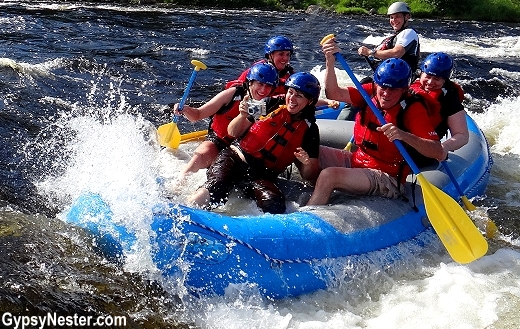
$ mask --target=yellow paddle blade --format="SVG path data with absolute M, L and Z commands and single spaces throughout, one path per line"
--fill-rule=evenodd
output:
M 496 225 L 492 220 L 488 219 L 488 220 L 486 223 L 486 237 L 490 238 L 491 239 L 495 237 L 499 233 L 498 229 Z
M 322 38 L 321 42 L 320 40 L 320 45 L 324 45 L 322 44 L 324 43 L 330 39 L 335 37 L 335 35 L 333 34 L 329 34 Z
M 201 70 L 205 70 L 207 67 L 203 62 L 196 60 L 191 60 L 191 64 L 195 66 L 194 70 L 195 69 L 197 71 Z
M 176 123 L 170 122 L 170 123 L 162 125 L 157 129 L 158 138 L 160 146 L 168 147 L 174 149 L 178 148 L 181 140 L 181 135 L 178 128 Z
M 485 214 L 485 218 L 486 228 L 485 229 L 486 237 L 491 239 L 495 237 L 498 233 L 498 229 L 495 223 L 486 215 Z M 461 197 L 461 200 L 467 210 L 471 212 L 476 211 L 477 209 L 468 199 L 465 195 Z
M 459 263 L 464 264 L 471 262 L 485 255 L 488 249 L 487 242 L 481 233 L 467 214 L 457 202 L 441 190 L 428 182 L 424 176 L 420 172 L 417 176 L 420 183 L 423 194 L 425 204 L 426 212 L 431 223 L 449 253 L 454 260 Z
M 468 199 L 464 194 L 462 197 L 461 195 L 461 200 L 463 203 L 465 207 L 468 211 L 472 211 L 476 210 L 476 208 Z
M 181 143 L 197 140 L 203 138 L 207 135 L 208 131 L 209 130 L 200 130 L 202 131 L 197 131 L 181 135 Z

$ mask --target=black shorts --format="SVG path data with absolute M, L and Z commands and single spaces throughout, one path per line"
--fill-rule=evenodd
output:
M 258 172 L 254 172 L 251 167 L 240 158 L 236 152 L 229 148 L 225 148 L 217 156 L 207 171 L 207 182 L 202 186 L 209 190 L 210 196 L 210 204 L 213 206 L 227 202 L 229 194 L 234 187 L 238 187 L 242 189 L 247 197 L 256 200 L 257 206 L 265 212 L 274 213 L 284 213 L 286 209 L 285 201 L 285 197 L 271 177 L 261 177 Z
M 231 139 L 223 139 L 217 136 L 214 130 L 210 129 L 209 128 L 206 138 L 206 140 L 211 142 L 214 143 L 219 151 L 223 150 L 224 148 L 229 147 L 232 141 Z

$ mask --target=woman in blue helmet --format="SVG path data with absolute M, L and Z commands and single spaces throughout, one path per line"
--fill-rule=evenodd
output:
M 207 181 L 187 200 L 191 205 L 202 207 L 213 207 L 226 202 L 230 191 L 237 186 L 244 190 L 246 196 L 252 198 L 263 211 L 275 214 L 286 212 L 285 197 L 276 184 L 277 176 L 294 162 L 304 179 L 312 181 L 316 179 L 318 171 L 319 133 L 314 114 L 320 91 L 319 81 L 311 73 L 299 72 L 292 75 L 285 84 L 288 89 L 283 104 L 275 108 L 268 106 L 268 113 L 257 120 L 249 113 L 247 102 L 242 101 L 240 105 L 240 114 L 229 124 L 228 131 L 230 135 L 237 137 L 230 146 L 219 153 L 207 171 Z
M 196 172 L 200 169 L 208 167 L 216 156 L 220 150 L 230 145 L 234 138 L 227 133 L 228 124 L 239 114 L 239 106 L 241 101 L 245 99 L 253 99 L 258 101 L 270 95 L 273 89 L 277 86 L 278 80 L 278 74 L 276 70 L 272 65 L 265 63 L 261 63 L 253 66 L 249 72 L 244 83 L 235 86 L 224 90 L 215 96 L 208 102 L 197 108 L 191 107 L 186 105 L 180 113 L 178 110 L 178 104 L 174 104 L 174 113 L 177 115 L 184 115 L 190 122 L 194 122 L 210 117 L 210 121 L 206 138 L 196 149 L 193 156 L 190 160 L 183 168 L 180 173 L 179 179 L 184 178 L 186 174 Z
M 464 97 L 464 93 L 460 85 L 450 80 L 453 72 L 454 63 L 450 56 L 441 52 L 437 52 L 429 55 L 424 61 L 421 66 L 421 73 L 419 78 L 411 84 L 410 88 L 411 92 L 424 98 L 426 102 L 432 123 L 435 128 L 437 133 L 440 138 L 446 136 L 449 130 L 451 136 L 442 142 L 443 152 L 443 160 L 447 157 L 448 152 L 456 150 L 465 145 L 469 139 L 469 133 L 466 120 L 466 113 L 462 104 Z
M 279 81 L 279 85 L 274 89 L 272 94 L 275 95 L 285 94 L 286 90 L 285 87 L 285 83 L 289 76 L 294 73 L 294 69 L 290 64 L 290 58 L 294 51 L 292 42 L 287 38 L 283 36 L 274 36 L 265 43 L 264 50 L 264 55 L 265 59 L 256 63 L 266 62 L 272 64 L 278 72 Z M 247 69 L 239 76 L 237 80 L 231 81 L 227 83 L 226 87 L 232 86 L 234 84 L 242 82 L 246 79 L 249 69 Z
M 331 194 L 335 189 L 357 195 L 378 195 L 390 198 L 398 198 L 403 191 L 402 185 L 409 171 L 401 154 L 393 142 L 399 140 L 427 157 L 438 158 L 442 157 L 442 148 L 438 137 L 421 102 L 415 101 L 408 92 L 412 73 L 408 64 L 402 59 L 394 58 L 383 61 L 374 72 L 373 82 L 362 85 L 376 107 L 381 111 L 387 123 L 382 126 L 356 87 L 339 87 L 334 67 L 335 61 L 334 53 L 341 51 L 334 42 L 329 40 L 321 46 L 326 58 L 325 87 L 327 96 L 353 105 L 360 109 L 355 118 L 354 133 L 354 142 L 357 147 L 353 152 L 321 146 L 319 159 L 321 171 L 315 185 L 315 189 L 307 205 L 321 205 L 327 203 Z

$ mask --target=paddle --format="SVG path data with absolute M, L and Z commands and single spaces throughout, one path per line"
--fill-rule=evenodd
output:
M 377 67 L 377 66 L 369 57 L 365 56 L 363 56 L 366 61 L 374 72 Z M 351 151 L 352 146 L 354 141 L 354 137 L 353 135 L 347 144 L 344 148 L 344 150 L 349 151 Z
M 174 115 L 171 122 L 167 124 L 159 126 L 157 130 L 159 142 L 161 146 L 173 148 L 178 148 L 181 140 L 181 135 L 178 129 L 177 124 L 178 116 Z M 197 60 L 192 60 L 191 64 L 195 66 L 191 75 L 190 79 L 182 97 L 179 103 L 178 110 L 182 111 L 190 90 L 194 82 L 196 77 L 199 70 L 204 70 L 208 67 L 205 64 Z
M 352 151 L 351 150 L 354 140 L 354 136 L 352 136 L 347 144 L 344 148 L 344 150 L 348 151 Z
M 446 172 L 450 178 L 456 189 L 458 193 L 465 208 L 469 211 L 473 211 L 477 209 L 468 199 L 465 195 L 457 181 L 447 162 L 444 160 L 441 162 Z M 486 236 L 489 238 L 493 238 L 498 233 L 498 229 L 495 223 L 489 218 L 487 218 L 486 225 Z
M 208 132 L 208 130 L 200 130 L 202 131 L 197 131 L 181 135 L 181 139 L 180 142 L 183 143 L 200 139 L 206 136 Z
M 468 263 L 481 257 L 487 252 L 488 246 L 487 242 L 480 232 L 465 212 L 455 200 L 438 188 L 427 181 L 413 161 L 406 150 L 403 145 L 399 140 L 395 140 L 394 143 L 403 157 L 410 167 L 414 174 L 416 174 L 422 189 L 425 207 L 427 215 L 432 225 L 448 252 L 455 261 L 462 264 Z M 370 98 L 357 79 L 347 63 L 340 53 L 334 53 L 336 60 L 340 63 L 351 79 L 368 105 L 382 125 L 386 124 L 386 121 L 380 112 L 375 106 Z M 322 39 L 320 45 L 335 36 L 333 34 L 329 34 Z
M 371 67 L 372 71 L 375 71 L 378 65 L 372 60 L 367 56 L 363 56 L 370 67 Z

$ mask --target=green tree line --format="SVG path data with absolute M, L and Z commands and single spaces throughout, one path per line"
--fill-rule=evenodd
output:
M 254 8 L 270 10 L 306 10 L 309 6 L 314 5 L 341 14 L 362 14 L 375 13 L 385 15 L 388 6 L 396 0 L 121 0 L 117 1 L 97 1 L 101 2 L 113 2 L 140 4 L 160 4 L 174 6 L 221 8 Z M 414 17 L 487 21 L 520 23 L 520 0 L 405 0 L 409 5 Z
M 408 3 L 412 11 L 413 16 L 427 18 L 439 18 L 469 20 L 511 22 L 520 22 L 520 0 L 409 0 Z M 365 13 L 369 10 L 373 9 L 379 14 L 386 14 L 387 7 L 395 1 L 375 0 L 305 0 L 321 6 L 332 9 L 339 13 Z

